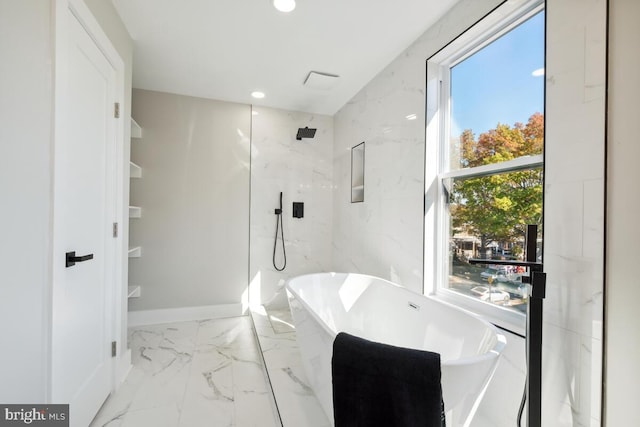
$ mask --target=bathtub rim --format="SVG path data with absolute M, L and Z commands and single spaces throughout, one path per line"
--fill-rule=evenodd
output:
M 492 360 L 500 356 L 506 345 L 506 339 L 505 335 L 501 333 L 497 327 L 480 316 L 472 312 L 443 300 L 427 295 L 420 294 L 403 286 L 382 278 L 372 275 L 357 273 L 331 272 L 323 272 L 321 273 L 310 273 L 296 276 L 291 278 L 286 281 L 285 286 L 286 290 L 307 310 L 317 323 L 321 325 L 322 329 L 335 339 L 335 337 L 339 331 L 333 331 L 311 308 L 290 285 L 294 280 L 312 276 L 353 275 L 379 280 L 421 298 L 426 298 L 437 303 L 442 304 L 452 309 L 460 311 L 464 315 L 470 316 L 485 325 L 488 329 L 493 331 L 496 337 L 496 342 L 493 347 L 486 352 L 482 354 L 454 359 L 441 361 L 441 366 L 458 366 L 471 365 Z

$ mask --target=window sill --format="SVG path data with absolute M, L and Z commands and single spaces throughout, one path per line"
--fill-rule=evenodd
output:
M 500 328 L 517 335 L 526 336 L 526 315 L 504 308 L 490 304 L 444 289 L 440 289 L 434 294 L 428 295 L 428 297 L 444 302 L 477 316 Z

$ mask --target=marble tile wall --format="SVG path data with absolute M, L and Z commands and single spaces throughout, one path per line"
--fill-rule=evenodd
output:
M 577 0 L 547 0 L 547 17 L 545 219 L 544 263 L 547 274 L 547 296 L 545 303 L 543 378 L 543 424 L 556 426 L 599 425 L 601 408 L 604 234 L 604 182 L 606 68 L 606 0 L 583 1 Z
M 331 262 L 333 121 L 332 117 L 253 106 L 252 114 L 251 138 L 252 142 L 251 155 L 250 274 L 250 294 L 251 304 L 261 304 L 269 302 L 282 306 L 288 306 L 285 293 L 276 293 L 287 278 L 307 273 L 331 271 Z M 272 264 L 276 219 L 274 209 L 279 207 L 279 192 L 283 192 L 283 219 L 285 244 L 287 260 L 286 269 L 281 272 L 276 271 Z M 315 138 L 297 141 L 295 137 L 298 129 L 303 127 L 316 128 Z M 292 218 L 292 202 L 304 202 L 304 219 Z M 278 237 L 277 265 L 282 266 L 281 241 Z
M 252 327 L 251 318 L 241 317 L 146 326 L 129 330 L 129 343 L 131 347 L 133 367 L 124 384 L 106 402 L 90 426 L 127 427 L 181 427 L 215 426 L 246 427 L 258 426 L 275 427 L 280 425 Z
M 548 273 L 548 293 L 545 301 L 543 403 L 544 426 L 599 425 L 601 395 L 603 254 L 604 206 L 604 128 L 606 1 L 547 0 L 547 82 L 546 105 L 547 125 L 545 211 L 545 268 Z M 463 30 L 496 6 L 498 1 L 462 1 L 370 82 L 335 115 L 333 265 L 335 269 L 373 274 L 391 280 L 422 293 L 423 204 L 425 60 Z M 524 378 L 524 339 L 510 335 L 510 346 L 478 411 L 477 422 L 489 426 L 513 426 Z M 349 204 L 350 165 L 349 148 L 363 141 L 367 142 L 365 161 L 365 203 Z M 504 389 L 509 391 L 508 402 L 504 398 Z M 418 118 L 409 121 L 412 113 Z
M 371 81 L 334 116 L 335 135 L 334 148 L 333 266 L 336 270 L 372 274 L 403 285 L 417 292 L 423 292 L 423 215 L 425 136 L 425 60 L 500 2 L 495 0 L 469 1 L 463 0 L 428 30 Z M 350 148 L 362 141 L 366 142 L 365 161 L 365 202 L 350 204 Z

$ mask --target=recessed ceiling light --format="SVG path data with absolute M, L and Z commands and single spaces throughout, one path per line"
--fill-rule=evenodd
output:
M 416 120 L 417 118 L 416 114 L 410 114 L 406 116 L 406 119 L 409 120 Z
M 273 4 L 276 9 L 282 12 L 288 13 L 294 10 L 296 6 L 295 0 L 273 0 Z
M 251 93 L 251 96 L 257 99 L 261 99 L 265 97 L 265 94 L 263 92 L 257 91 L 255 91 Z

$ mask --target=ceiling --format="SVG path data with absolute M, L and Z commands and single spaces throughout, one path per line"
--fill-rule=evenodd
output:
M 112 0 L 134 41 L 133 85 L 137 88 L 321 114 L 333 115 L 368 82 L 459 0 L 297 0 L 297 8 L 288 14 L 277 11 L 269 0 Z M 302 85 L 310 70 L 340 75 L 331 89 L 313 89 Z M 265 99 L 257 100 L 249 95 L 256 90 L 266 93 Z

